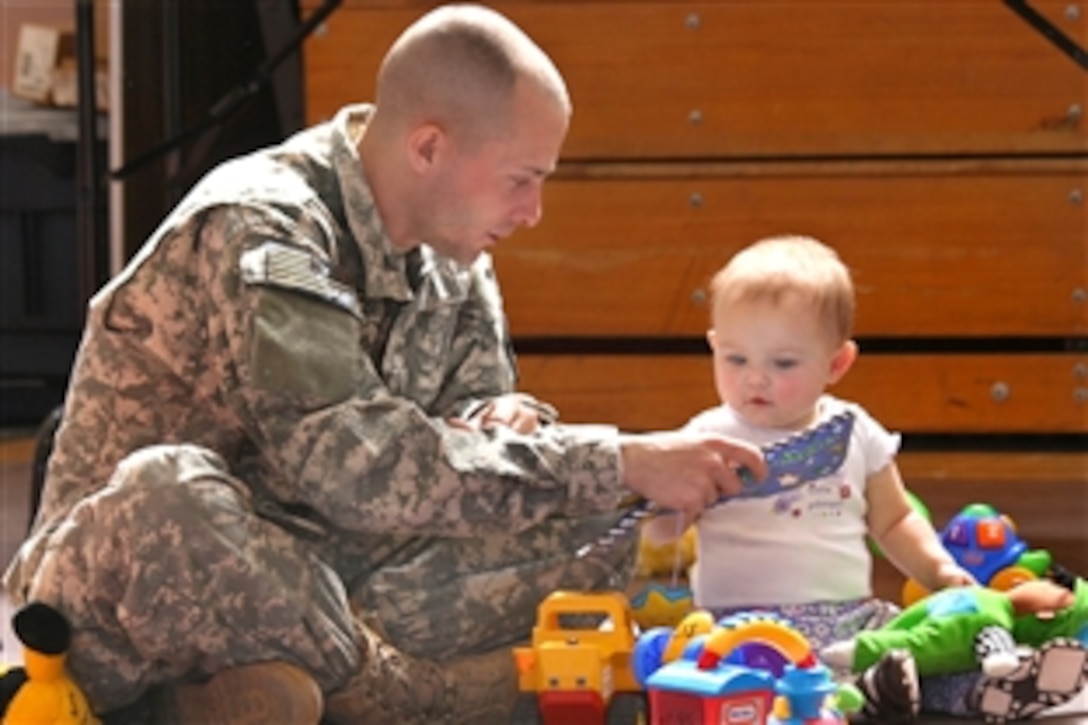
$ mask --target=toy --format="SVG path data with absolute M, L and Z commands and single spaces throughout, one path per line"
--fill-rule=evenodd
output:
M 716 628 L 716 624 L 711 613 L 705 610 L 694 610 L 684 617 L 680 623 L 674 627 L 663 626 L 652 628 L 642 633 L 636 641 L 631 666 L 637 681 L 644 689 L 649 677 L 665 664 L 678 660 L 687 652 L 689 645 L 702 639 Z
M 980 584 L 998 590 L 1007 590 L 1020 583 L 1044 577 L 1052 565 L 1051 555 L 1046 550 L 1031 550 L 1019 536 L 1011 518 L 998 512 L 991 505 L 975 503 L 967 506 L 954 516 L 940 533 L 941 542 L 963 568 L 970 572 Z M 907 580 L 903 590 L 903 602 L 906 607 L 930 593 L 915 580 Z
M 1069 587 L 1049 580 L 1026 581 L 1004 592 L 980 586 L 947 589 L 917 601 L 881 629 L 863 632 L 851 640 L 831 644 L 819 653 L 824 661 L 833 666 L 846 667 L 857 673 L 864 672 L 886 654 L 896 650 L 908 653 L 914 659 L 917 673 L 922 676 L 980 670 L 988 676 L 983 682 L 982 695 L 1001 701 L 1006 688 L 1017 692 L 1016 698 L 1006 695 L 1002 701 L 979 704 L 980 710 L 999 722 L 1007 717 L 1017 718 L 1069 699 L 1078 693 L 1088 678 L 1088 584 L 1082 578 L 1069 582 Z M 1017 645 L 1027 645 L 1035 649 L 1024 659 Z
M 33 602 L 21 608 L 13 617 L 13 627 L 16 635 L 24 647 L 24 666 L 11 667 L 0 675 L 0 690 L 3 708 L 2 725 L 38 724 L 61 725 L 96 725 L 100 722 L 93 714 L 83 693 L 64 670 L 71 634 L 68 622 L 58 611 L 43 603 Z
M 643 634 L 636 645 L 634 668 L 650 699 L 651 724 L 660 725 L 682 722 L 726 722 L 741 725 L 839 725 L 846 722 L 844 711 L 838 709 L 838 697 L 856 707 L 859 700 L 856 689 L 846 685 L 844 689 L 832 682 L 830 671 L 816 660 L 806 639 L 786 621 L 771 615 L 755 613 L 737 615 L 713 624 L 710 613 L 696 610 L 671 632 L 662 628 Z
M 694 607 L 692 590 L 681 577 L 681 572 L 686 572 L 694 561 L 696 528 L 690 525 L 676 541 L 655 542 L 645 535 L 640 537 L 638 553 L 636 559 L 636 576 L 649 581 L 630 598 L 634 619 L 642 629 L 660 626 L 676 626 Z M 668 583 L 650 579 L 662 575 L 670 575 Z
M 688 586 L 677 584 L 665 584 L 654 581 L 645 584 L 631 599 L 632 613 L 635 620 L 642 630 L 660 626 L 675 626 L 694 609 L 692 590 Z
M 827 706 L 840 689 L 834 684 L 828 668 L 815 662 L 810 653 L 803 666 L 789 665 L 775 686 L 776 698 L 772 715 L 767 720 L 767 725 L 846 725 L 845 713 Z
M 695 560 L 696 538 L 695 526 L 689 526 L 676 541 L 657 542 L 642 536 L 636 558 L 636 576 L 644 578 L 672 575 L 679 571 L 686 571 Z
M 519 690 L 523 693 L 516 704 L 513 722 L 520 723 L 567 723 L 625 725 L 637 722 L 645 716 L 646 706 L 644 695 L 631 670 L 631 657 L 637 633 L 627 598 L 619 592 L 588 594 L 555 591 L 540 604 L 530 646 L 514 648 L 514 656 L 518 674 Z M 595 622 L 603 618 L 601 626 L 586 627 L 585 622 L 589 618 Z
M 881 654 L 892 649 L 905 649 L 914 656 L 920 676 L 980 670 L 996 678 L 1007 674 L 1019 663 L 1013 645 L 1022 644 L 1038 647 L 1056 637 L 1069 637 L 1088 645 L 1088 586 L 1083 579 L 1076 579 L 1074 591 L 1048 580 L 1033 580 L 1004 591 L 981 587 L 951 588 L 928 596 L 910 606 L 880 629 L 862 632 L 852 640 L 832 644 L 821 652 L 821 657 L 834 666 L 848 667 L 858 673 L 875 663 Z

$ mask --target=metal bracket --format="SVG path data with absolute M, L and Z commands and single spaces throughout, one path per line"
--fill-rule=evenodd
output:
M 1064 53 L 1074 60 L 1083 69 L 1088 70 L 1088 52 L 1075 41 L 1059 29 L 1030 5 L 1027 0 L 1004 0 L 1005 4 L 1014 12 Z

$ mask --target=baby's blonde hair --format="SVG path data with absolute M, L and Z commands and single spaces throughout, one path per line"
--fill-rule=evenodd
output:
M 850 272 L 833 249 L 812 237 L 796 235 L 783 235 L 763 239 L 738 252 L 711 280 L 711 314 L 716 317 L 722 308 L 740 302 L 763 301 L 778 305 L 789 295 L 795 295 L 800 301 L 813 306 L 832 332 L 842 340 L 848 340 L 852 333 L 855 302 L 855 294 Z

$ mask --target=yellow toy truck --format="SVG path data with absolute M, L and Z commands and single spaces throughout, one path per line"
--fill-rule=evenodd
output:
M 550 594 L 540 605 L 530 645 L 513 649 L 521 694 L 516 706 L 513 721 L 516 725 L 629 725 L 647 722 L 645 696 L 631 669 L 631 659 L 638 633 L 627 598 L 621 592 L 581 593 L 560 591 Z

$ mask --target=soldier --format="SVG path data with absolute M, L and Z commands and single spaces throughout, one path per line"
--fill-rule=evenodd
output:
M 505 17 L 477 5 L 436 8 L 407 29 L 390 48 L 379 71 L 375 103 L 345 107 L 331 121 L 299 133 L 282 144 L 221 165 L 208 174 L 170 214 L 131 263 L 93 298 L 34 526 L 4 578 L 16 602 L 39 599 L 59 608 L 74 625 L 70 667 L 98 713 L 149 713 L 154 722 L 429 722 L 480 723 L 505 721 L 517 691 L 510 645 L 528 636 L 538 602 L 554 588 L 623 587 L 633 555 L 633 540 L 574 553 L 606 532 L 623 497 L 635 493 L 692 515 L 738 485 L 736 466 L 765 471 L 757 449 L 716 435 L 679 433 L 623 434 L 611 426 L 559 425 L 550 407 L 514 390 L 515 372 L 499 291 L 486 250 L 541 216 L 541 184 L 555 167 L 572 110 L 562 77 L 543 51 Z

